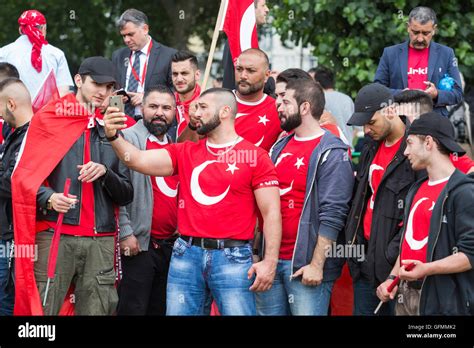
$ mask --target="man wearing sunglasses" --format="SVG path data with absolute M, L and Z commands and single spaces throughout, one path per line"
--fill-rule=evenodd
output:
M 415 7 L 410 13 L 407 25 L 407 30 L 409 34 L 409 40 L 399 44 L 385 48 L 375 75 L 374 81 L 390 88 L 393 96 L 406 89 L 415 89 L 422 90 L 429 94 L 433 101 L 435 111 L 445 116 L 449 115 L 446 106 L 458 104 L 463 99 L 460 77 L 457 60 L 451 48 L 432 41 L 437 29 L 437 21 L 436 14 L 430 7 Z

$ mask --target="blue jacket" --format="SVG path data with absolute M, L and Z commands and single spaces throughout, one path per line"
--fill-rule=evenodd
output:
M 330 133 L 326 131 L 319 144 L 311 154 L 307 177 L 305 198 L 299 224 L 292 262 L 293 272 L 310 263 L 316 246 L 318 234 L 332 240 L 344 244 L 344 236 L 343 231 L 349 210 L 354 182 L 354 175 L 347 151 L 348 147 L 341 140 Z M 324 267 L 323 276 L 323 281 L 331 281 L 338 278 L 345 260 L 344 257 L 327 257 Z M 294 135 L 290 135 L 279 140 L 272 149 L 270 156 L 275 163 L 280 154 L 289 141 Z
M 437 100 L 434 100 L 434 111 L 438 112 L 447 117 L 448 112 L 446 108 L 447 105 L 455 105 L 462 101 L 463 95 L 460 76 L 457 64 L 453 49 L 435 42 L 431 41 L 429 49 L 428 78 L 437 87 L 440 80 L 447 74 L 456 81 L 452 91 L 438 90 L 438 95 Z M 384 85 L 391 89 L 393 95 L 397 94 L 408 87 L 408 78 L 407 74 L 408 68 L 408 52 L 409 44 L 407 40 L 403 43 L 385 48 L 381 58 L 373 81 Z

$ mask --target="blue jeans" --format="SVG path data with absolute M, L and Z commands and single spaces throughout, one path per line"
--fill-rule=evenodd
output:
M 354 293 L 354 307 L 353 314 L 356 315 L 369 316 L 373 316 L 374 312 L 380 301 L 376 294 L 376 290 L 370 281 L 361 278 L 353 283 Z M 383 304 L 376 315 L 383 315 L 387 316 L 394 315 L 394 311 L 395 301 L 390 301 Z
M 265 292 L 257 293 L 256 295 L 257 311 L 258 315 L 271 315 L 275 316 L 294 315 L 327 315 L 330 301 L 330 298 L 334 282 L 332 281 L 323 281 L 319 286 L 306 286 L 301 283 L 301 277 L 290 280 L 290 277 L 293 273 L 291 267 L 291 260 L 279 260 L 275 278 L 271 289 Z
M 248 279 L 247 273 L 252 265 L 252 250 L 250 244 L 238 247 L 219 249 L 204 249 L 182 239 L 178 238 L 174 244 L 168 276 L 167 293 L 167 315 L 210 315 L 211 296 L 215 301 L 221 315 L 256 315 L 255 296 L 249 289 L 254 279 Z
M 10 316 L 13 314 L 14 300 L 13 269 L 10 271 L 8 267 L 10 253 L 12 244 L 12 240 L 6 241 L 0 239 L 0 316 Z M 14 261 L 12 258 L 11 263 L 11 267 L 13 267 Z

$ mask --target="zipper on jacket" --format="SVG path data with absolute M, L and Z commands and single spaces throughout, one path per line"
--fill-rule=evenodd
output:
M 316 177 L 319 164 L 320 166 L 320 161 L 324 154 L 332 150 L 341 149 L 341 147 L 336 145 L 329 145 L 327 149 L 319 154 L 316 163 L 316 165 L 313 177 L 311 183 L 310 190 L 314 190 L 313 189 L 316 178 Z M 311 191 L 310 191 L 306 197 L 305 198 L 301 213 L 299 220 L 297 234 L 296 236 L 294 249 L 291 262 L 291 271 L 293 272 L 295 253 L 299 235 L 300 232 L 301 220 L 303 213 L 307 204 L 307 202 L 311 194 Z M 319 234 L 319 229 L 318 231 L 318 236 Z M 316 241 L 316 246 L 317 244 L 317 239 Z
M 314 186 L 314 183 L 316 179 L 317 170 L 319 165 L 319 162 L 323 154 L 330 150 L 332 150 L 332 148 L 328 148 L 324 153 L 319 154 L 318 158 L 317 159 L 316 166 L 313 177 L 311 182 L 310 191 L 304 201 L 299 220 L 296 238 L 295 241 L 294 249 L 292 257 L 291 266 L 291 271 L 293 275 L 293 270 L 294 262 L 296 247 L 297 244 L 300 231 L 301 221 L 302 216 L 306 206 L 308 200 L 310 196 Z M 316 246 L 317 244 L 317 239 L 316 241 Z
M 358 215 L 359 216 L 358 221 L 351 243 L 351 245 L 354 245 L 356 237 L 357 237 L 357 232 L 359 228 L 361 220 L 362 220 L 362 213 L 367 203 L 365 200 L 367 193 L 368 182 L 365 183 L 364 197 L 363 202 L 364 200 L 364 204 L 361 205 L 361 208 Z
M 83 191 L 82 187 L 83 185 L 81 181 L 79 186 L 80 196 L 80 201 L 78 202 L 79 216 L 78 225 L 80 225 L 82 209 Z M 85 133 L 83 133 L 84 143 L 82 149 L 82 162 L 84 165 L 85 149 L 85 141 L 86 141 L 85 137 Z
M 96 225 L 97 227 L 96 220 L 96 209 L 95 205 L 96 201 L 95 194 L 94 186 L 94 182 L 92 182 L 93 194 L 93 208 L 94 222 L 93 231 L 95 236 L 97 233 L 97 232 Z M 89 133 L 90 139 L 89 141 L 91 145 L 89 148 L 90 153 L 89 156 L 92 161 L 92 132 L 90 131 Z M 100 149 L 99 152 L 100 154 Z M 93 129 L 95 129 L 94 127 Z
M 437 233 L 436 237 L 429 260 L 427 259 L 428 262 L 432 262 L 434 251 L 436 245 L 441 231 L 442 221 L 444 214 L 444 206 L 447 199 L 449 195 L 449 193 L 447 193 L 443 200 L 441 207 L 441 213 L 438 233 Z M 423 287 L 425 283 L 427 277 L 424 277 L 420 290 L 420 292 L 418 304 L 418 314 L 420 313 L 421 307 L 421 298 Z
M 367 181 L 365 184 L 364 196 L 363 198 L 364 204 L 361 205 L 361 208 L 358 215 L 359 216 L 358 221 L 351 243 L 351 245 L 354 245 L 357 234 L 360 224 L 361 220 L 363 220 L 362 212 L 367 204 L 366 200 L 367 192 L 367 188 L 369 185 L 369 181 L 370 179 L 368 175 L 367 177 Z M 370 163 L 372 162 L 375 157 L 377 153 L 377 151 L 376 150 L 374 156 L 372 159 Z M 392 159 L 387 166 L 388 169 L 388 167 L 394 159 L 393 157 Z M 374 208 L 375 206 L 375 200 L 374 202 Z

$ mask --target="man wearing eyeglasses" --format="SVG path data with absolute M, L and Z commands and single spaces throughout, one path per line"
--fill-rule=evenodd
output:
M 437 21 L 436 14 L 430 7 L 415 7 L 410 13 L 407 25 L 407 30 L 409 34 L 409 41 L 385 48 L 375 75 L 374 81 L 390 88 L 393 96 L 406 89 L 417 89 L 425 91 L 433 99 L 434 111 L 446 116 L 448 112 L 445 106 L 458 104 L 463 98 L 459 71 L 457 61 L 453 49 L 432 41 L 437 29 Z

